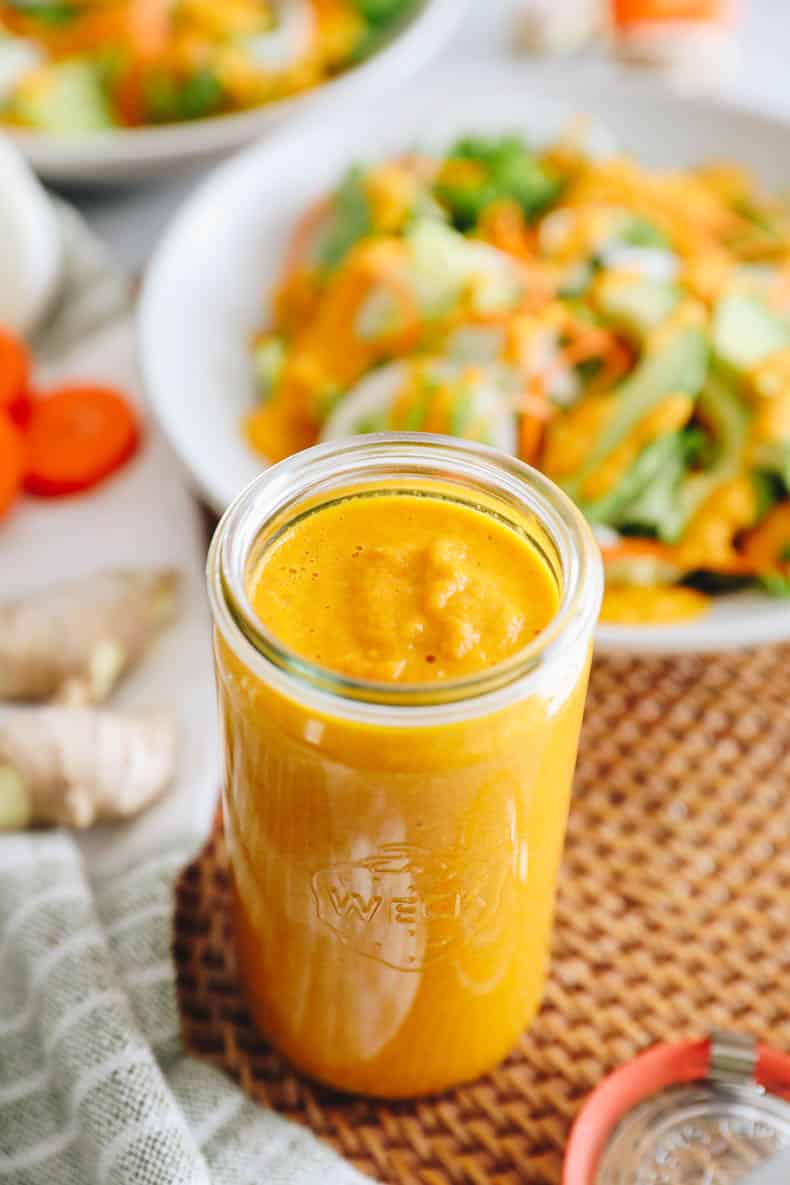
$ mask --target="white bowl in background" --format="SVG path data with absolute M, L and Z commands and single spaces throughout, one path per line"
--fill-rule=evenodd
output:
M 414 10 L 392 34 L 384 45 L 364 61 L 299 94 L 238 113 L 187 122 L 76 135 L 52 135 L 22 128 L 5 129 L 36 171 L 48 181 L 71 184 L 111 184 L 129 182 L 172 173 L 219 157 L 271 132 L 286 119 L 319 108 L 325 116 L 335 103 L 349 101 L 364 109 L 375 96 L 403 82 L 433 57 L 458 26 L 467 5 L 467 0 L 418 0 Z
M 145 386 L 163 428 L 207 501 L 219 513 L 263 465 L 241 436 L 240 419 L 255 395 L 249 348 L 252 335 L 266 318 L 266 298 L 277 275 L 285 242 L 297 212 L 332 185 L 353 160 L 378 158 L 418 146 L 445 146 L 460 133 L 520 131 L 534 140 L 550 139 L 578 112 L 596 115 L 622 148 L 653 166 L 685 165 L 712 157 L 731 157 L 754 169 L 768 184 L 780 189 L 790 178 L 790 124 L 707 100 L 676 97 L 648 79 L 597 81 L 588 88 L 575 68 L 513 66 L 444 69 L 412 84 L 407 92 L 329 119 L 307 121 L 252 148 L 218 169 L 195 193 L 172 222 L 147 272 L 139 314 L 139 342 Z M 707 616 L 689 623 L 660 627 L 600 626 L 598 638 L 601 649 L 656 652 L 711 651 L 790 638 L 790 603 L 752 592 L 718 598 Z

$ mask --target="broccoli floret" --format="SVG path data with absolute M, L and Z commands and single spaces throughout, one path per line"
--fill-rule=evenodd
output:
M 351 56 L 352 64 L 359 62 L 376 52 L 390 36 L 393 29 L 415 6 L 417 0 L 355 0 L 357 10 L 363 19 L 364 25 L 360 36 Z
M 39 2 L 39 0 L 7 0 L 8 6 L 21 13 L 28 18 L 50 26 L 60 26 L 68 24 L 75 20 L 77 13 L 77 6 L 69 0 L 52 0 L 52 2 Z
M 218 112 L 222 107 L 224 99 L 223 86 L 210 68 L 204 67 L 193 73 L 185 82 L 181 90 L 179 107 L 181 119 L 187 120 L 204 118 Z
M 144 82 L 144 104 L 148 120 L 155 123 L 165 123 L 205 118 L 221 111 L 224 104 L 224 91 L 219 79 L 209 68 L 204 67 L 182 80 L 162 72 L 151 73 Z
M 378 24 L 392 22 L 408 5 L 407 0 L 355 0 L 357 9 L 366 21 L 372 24 Z
M 145 79 L 143 85 L 143 104 L 147 121 L 154 123 L 162 123 L 175 122 L 178 118 L 178 87 L 175 80 L 170 76 L 163 73 L 156 72 L 148 75 Z
M 484 209 L 494 201 L 504 199 L 516 201 L 527 217 L 535 217 L 558 196 L 561 185 L 517 137 L 488 140 L 476 137 L 464 137 L 454 145 L 440 172 L 435 189 L 436 195 L 448 208 L 454 223 L 460 230 L 468 230 L 476 225 Z

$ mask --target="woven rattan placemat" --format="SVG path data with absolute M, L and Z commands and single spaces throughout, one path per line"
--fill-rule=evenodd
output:
M 560 888 L 551 979 L 541 1016 L 513 1054 L 496 1072 L 469 1086 L 427 1101 L 391 1104 L 342 1098 L 299 1077 L 255 1034 L 236 985 L 226 917 L 227 882 L 224 845 L 219 830 L 179 882 L 175 942 L 184 1033 L 189 1049 L 228 1070 L 253 1097 L 313 1129 L 359 1168 L 380 1181 L 419 1185 L 557 1185 L 569 1127 L 583 1098 L 605 1073 L 651 1043 L 730 1027 L 790 1050 L 790 647 L 712 658 L 598 660 L 594 666 Z

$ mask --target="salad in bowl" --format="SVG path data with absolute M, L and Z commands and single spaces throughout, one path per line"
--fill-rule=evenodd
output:
M 625 625 L 690 621 L 706 612 L 711 596 L 741 588 L 758 588 L 770 595 L 790 595 L 790 210 L 779 198 L 763 192 L 743 169 L 728 163 L 674 171 L 649 171 L 628 157 L 591 158 L 567 135 L 537 152 L 520 136 L 462 136 L 443 154 L 414 153 L 349 169 L 334 189 L 304 213 L 293 231 L 272 303 L 272 315 L 253 343 L 258 404 L 244 417 L 244 436 L 261 457 L 272 462 L 321 439 L 390 429 L 440 432 L 489 443 L 540 467 L 575 499 L 595 528 L 607 564 L 604 620 Z
M 0 0 L 0 122 L 53 135 L 78 135 L 112 129 L 177 123 L 239 112 L 281 100 L 314 87 L 374 53 L 416 6 L 414 0 L 217 0 Z

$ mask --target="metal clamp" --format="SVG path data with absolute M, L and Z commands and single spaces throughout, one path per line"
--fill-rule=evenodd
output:
M 708 1076 L 711 1081 L 725 1084 L 758 1086 L 755 1080 L 758 1055 L 757 1045 L 753 1038 L 742 1034 L 724 1031 L 712 1031 L 710 1038 L 710 1055 Z

